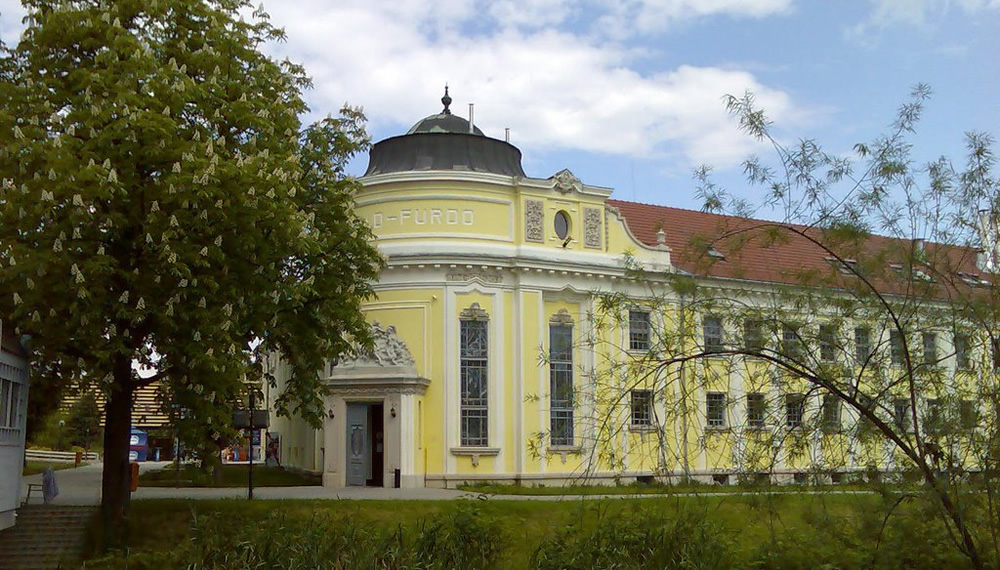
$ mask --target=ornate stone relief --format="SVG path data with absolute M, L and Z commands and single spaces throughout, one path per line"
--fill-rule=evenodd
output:
M 566 309 L 561 309 L 549 319 L 550 324 L 565 325 L 571 325 L 575 322 L 572 317 Z
M 554 182 L 554 189 L 559 192 L 565 194 L 574 191 L 579 192 L 582 188 L 583 185 L 580 179 L 575 176 L 569 169 L 563 169 L 552 177 L 551 178 Z
M 542 242 L 544 234 L 543 229 L 543 202 L 539 200 L 525 200 L 525 241 Z
M 473 303 L 471 306 L 461 312 L 459 316 L 461 320 L 482 321 L 489 320 L 489 314 L 483 309 L 482 309 L 478 303 Z
M 588 248 L 595 248 L 600 249 L 602 246 L 602 219 L 601 210 L 594 208 L 584 208 L 584 245 Z
M 377 322 L 371 325 L 371 330 L 374 340 L 374 344 L 371 349 L 363 349 L 359 347 L 355 347 L 350 354 L 344 356 L 335 366 L 337 368 L 381 366 L 414 366 L 415 362 L 408 348 L 402 340 L 398 338 L 395 328 L 391 326 L 383 328 Z

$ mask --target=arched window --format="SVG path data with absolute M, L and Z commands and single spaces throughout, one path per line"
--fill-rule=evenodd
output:
M 550 320 L 549 364 L 550 368 L 550 441 L 552 446 L 574 446 L 574 429 L 573 334 L 573 321 L 566 311 L 562 310 Z

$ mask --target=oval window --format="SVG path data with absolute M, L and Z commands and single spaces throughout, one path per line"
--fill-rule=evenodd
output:
M 564 211 L 560 211 L 555 214 L 554 221 L 554 227 L 556 235 L 561 239 L 565 240 L 569 234 L 569 228 L 570 222 L 568 214 Z

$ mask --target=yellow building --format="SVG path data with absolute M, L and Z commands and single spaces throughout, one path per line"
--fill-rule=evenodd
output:
M 525 176 L 517 147 L 490 137 L 450 112 L 447 91 L 442 112 L 419 121 L 406 134 L 375 143 L 356 203 L 357 211 L 370 225 L 387 264 L 376 287 L 378 298 L 364 305 L 378 342 L 372 352 L 347 358 L 324 371 L 329 387 L 324 428 L 315 431 L 296 419 L 273 418 L 270 430 L 279 443 L 281 463 L 323 473 L 324 486 L 452 487 L 463 482 L 495 481 L 525 484 L 560 484 L 585 478 L 595 483 L 686 476 L 705 481 L 727 482 L 759 453 L 770 458 L 769 471 L 789 478 L 822 464 L 842 472 L 864 468 L 863 452 L 845 448 L 844 437 L 775 437 L 775 429 L 764 434 L 763 401 L 782 401 L 782 420 L 794 429 L 806 414 L 824 414 L 825 421 L 851 422 L 839 403 L 791 384 L 777 385 L 771 372 L 703 363 L 663 374 L 690 374 L 689 383 L 664 394 L 625 375 L 617 387 L 596 379 L 651 348 L 656 332 L 683 326 L 683 295 L 677 293 L 671 310 L 642 308 L 647 286 L 629 277 L 628 262 L 655 272 L 697 275 L 704 285 L 722 290 L 739 286 L 738 295 L 761 293 L 792 278 L 781 268 L 814 266 L 829 269 L 829 260 L 786 244 L 753 254 L 741 274 L 720 264 L 706 274 L 697 270 L 698 260 L 685 254 L 697 232 L 711 233 L 732 219 L 697 212 L 611 200 L 611 189 L 587 185 L 566 169 L 546 179 Z M 707 345 L 723 342 L 740 324 L 705 311 L 688 324 Z M 635 306 L 611 326 L 597 325 L 603 310 L 598 291 L 637 300 Z M 690 411 L 677 415 L 665 410 L 682 399 L 691 403 Z M 279 390 L 289 371 L 280 362 L 275 371 Z M 724 254 L 709 248 L 706 254 L 724 259 Z

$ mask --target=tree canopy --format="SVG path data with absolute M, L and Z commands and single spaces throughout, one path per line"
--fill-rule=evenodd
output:
M 382 260 L 368 242 L 370 231 L 352 210 L 356 182 L 343 174 L 346 161 L 369 144 L 359 109 L 345 107 L 340 114 L 304 127 L 300 119 L 308 110 L 301 93 L 311 85 L 301 66 L 264 55 L 261 47 L 284 36 L 244 0 L 145 0 L 97 1 L 25 0 L 27 27 L 17 45 L 3 50 L 0 69 L 0 311 L 29 341 L 34 359 L 67 382 L 80 377 L 93 383 L 108 395 L 104 501 L 118 510 L 127 499 L 122 458 L 127 442 L 132 390 L 160 379 L 190 420 L 206 428 L 211 437 L 222 437 L 230 421 L 230 407 L 252 365 L 249 350 L 280 350 L 296 372 L 280 405 L 315 421 L 321 412 L 319 373 L 324 363 L 367 334 L 359 303 L 370 295 Z

